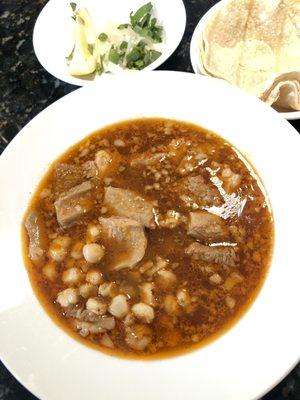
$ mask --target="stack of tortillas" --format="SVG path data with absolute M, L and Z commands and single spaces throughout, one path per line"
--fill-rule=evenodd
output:
M 205 24 L 200 42 L 200 53 L 199 68 L 203 74 L 220 78 L 252 93 L 269 104 L 279 107 L 292 110 L 300 110 L 300 0 L 230 0 L 224 2 Z

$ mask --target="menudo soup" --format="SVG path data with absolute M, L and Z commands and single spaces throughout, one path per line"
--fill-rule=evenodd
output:
M 184 122 L 160 119 L 139 119 L 115 124 L 94 133 L 69 150 L 53 164 L 34 194 L 24 221 L 25 254 L 31 281 L 39 298 L 50 314 L 67 330 L 100 349 L 110 348 L 116 354 L 171 354 L 170 350 L 183 351 L 204 343 L 230 326 L 252 301 L 263 280 L 270 262 L 273 240 L 272 214 L 258 177 L 235 148 L 220 137 L 200 127 Z

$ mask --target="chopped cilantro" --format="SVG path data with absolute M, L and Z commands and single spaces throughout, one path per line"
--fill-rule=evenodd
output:
M 122 24 L 121 23 L 118 27 L 119 30 L 126 29 L 131 26 L 130 24 L 126 23 Z
M 158 24 L 157 19 L 153 15 L 153 4 L 149 2 L 140 7 L 136 12 L 130 12 L 130 23 L 124 23 L 119 25 L 118 28 L 120 30 L 129 28 L 136 33 L 135 38 L 129 41 L 124 40 L 120 43 L 111 45 L 110 49 L 107 55 L 100 55 L 99 60 L 96 65 L 96 73 L 100 75 L 104 73 L 109 73 L 109 71 L 105 71 L 104 62 L 105 56 L 108 61 L 124 68 L 140 70 L 148 66 L 160 57 L 161 53 L 152 48 L 152 44 L 162 42 L 163 31 L 163 27 Z M 73 13 L 72 17 L 80 23 L 80 18 L 76 12 L 77 4 L 73 2 L 70 3 Z M 102 42 L 106 42 L 108 39 L 108 35 L 104 32 L 99 34 L 98 39 Z M 91 55 L 94 55 L 94 44 L 88 44 L 88 49 Z M 74 47 L 72 51 L 66 58 L 68 63 L 73 59 Z
M 140 70 L 144 68 L 149 65 L 162 55 L 161 54 L 161 53 L 155 50 L 149 50 L 146 45 L 145 41 L 140 41 L 137 45 L 133 47 L 131 51 L 127 54 L 126 59 L 126 67 L 130 69 L 136 69 Z
M 65 57 L 67 61 L 68 65 L 70 63 L 73 57 L 75 46 L 74 46 L 71 52 L 68 56 Z
M 75 2 L 71 2 L 70 5 L 73 13 L 71 17 L 73 19 L 76 21 L 76 12 L 77 4 Z
M 122 43 L 120 45 L 120 50 L 122 51 L 126 51 L 128 47 L 128 42 L 124 41 L 122 41 Z
M 98 39 L 102 42 L 103 42 L 107 41 L 108 37 L 109 36 L 105 33 L 103 32 L 99 34 Z
M 141 36 L 149 38 L 158 43 L 162 41 L 162 36 L 163 30 L 162 26 L 158 25 L 156 18 L 152 18 L 152 11 L 153 7 L 152 3 L 147 3 L 139 9 L 133 15 L 132 11 L 130 15 L 131 26 L 134 31 Z
M 134 62 L 138 61 L 141 57 L 141 52 L 137 46 L 136 47 L 132 47 L 134 48 L 128 53 L 126 57 L 127 67 L 132 69 L 134 66 Z
M 88 44 L 88 51 L 89 51 L 92 56 L 93 54 L 94 48 L 94 44 Z
M 104 67 L 104 61 L 105 55 L 103 54 L 104 55 L 100 55 L 99 60 L 99 61 L 96 65 L 96 72 L 99 76 L 100 75 L 105 72 Z
M 161 52 L 159 52 L 155 50 L 149 50 L 145 56 L 145 59 L 144 59 L 146 66 L 152 63 L 158 59 L 161 55 Z
M 145 64 L 143 60 L 137 60 L 134 64 L 135 68 L 139 70 L 144 68 L 145 66 Z
M 70 5 L 73 12 L 77 11 L 76 10 L 77 4 L 75 2 L 71 2 Z
M 108 57 L 109 61 L 117 65 L 118 65 L 120 60 L 120 56 L 117 50 L 117 48 L 116 50 L 113 44 L 110 49 Z
M 148 3 L 147 3 L 141 7 L 133 14 L 133 12 L 130 13 L 130 19 L 132 26 L 139 25 L 143 18 L 152 11 L 153 7 L 152 3 L 150 2 Z

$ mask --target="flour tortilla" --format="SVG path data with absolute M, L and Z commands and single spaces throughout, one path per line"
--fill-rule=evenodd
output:
M 210 20 L 205 24 L 200 44 L 200 51 L 201 61 L 198 66 L 202 73 L 223 79 L 262 98 L 269 103 L 278 102 L 288 108 L 298 109 L 299 105 L 300 67 L 300 0 L 230 0 L 214 13 Z M 290 73 L 294 74 L 292 78 L 288 79 Z
M 276 108 L 283 109 L 289 109 L 300 110 L 300 72 L 291 72 L 289 73 L 280 75 L 273 83 L 273 84 L 262 96 L 262 100 L 271 105 L 272 103 Z

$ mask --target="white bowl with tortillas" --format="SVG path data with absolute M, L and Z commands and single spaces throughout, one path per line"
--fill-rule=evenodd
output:
M 253 94 L 272 106 L 284 117 L 290 120 L 300 119 L 300 3 L 291 0 L 283 4 L 281 0 L 274 1 L 266 0 L 255 0 L 253 6 L 249 8 L 250 0 L 221 0 L 206 13 L 199 22 L 195 30 L 191 41 L 190 54 L 192 66 L 195 73 L 223 79 Z

